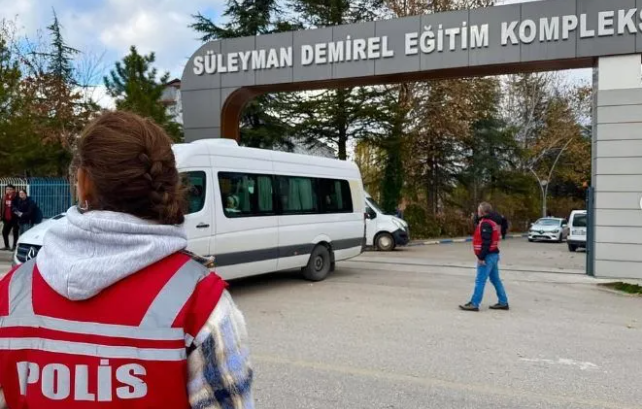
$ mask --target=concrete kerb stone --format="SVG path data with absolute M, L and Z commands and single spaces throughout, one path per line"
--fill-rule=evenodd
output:
M 444 239 L 438 240 L 414 241 L 408 244 L 409 247 L 423 246 L 428 245 L 435 245 L 446 244 L 461 243 L 472 242 L 472 237 L 466 237 L 464 238 Z M 528 237 L 528 234 L 524 233 L 525 234 L 515 234 L 507 235 L 505 239 L 515 239 Z

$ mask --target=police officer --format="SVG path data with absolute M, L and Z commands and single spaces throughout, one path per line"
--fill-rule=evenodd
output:
M 498 299 L 498 303 L 490 307 L 491 309 L 502 310 L 508 310 L 509 306 L 506 293 L 499 275 L 499 244 L 501 237 L 501 225 L 495 219 L 497 218 L 490 203 L 482 202 L 478 208 L 478 220 L 473 238 L 473 249 L 477 259 L 477 272 L 474 292 L 470 301 L 464 305 L 460 305 L 460 309 L 467 311 L 479 311 L 480 305 L 482 301 L 486 282 L 489 278 L 495 288 Z
M 66 217 L 55 223 L 44 238 L 44 245 L 37 257 L 12 271 L 0 281 L 0 408 L 66 409 L 71 408 L 253 408 L 251 386 L 252 378 L 244 319 L 230 298 L 225 282 L 186 254 L 187 238 L 183 228 L 185 200 L 169 138 L 162 129 L 150 121 L 129 113 L 109 112 L 99 117 L 85 129 L 79 143 L 77 181 L 79 205 L 68 210 Z

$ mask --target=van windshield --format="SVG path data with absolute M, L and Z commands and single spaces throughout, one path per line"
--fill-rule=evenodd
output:
M 370 207 L 378 213 L 382 214 L 386 214 L 385 213 L 374 199 L 370 197 L 371 198 L 367 198 L 368 204 L 369 202 Z
M 572 226 L 575 227 L 587 227 L 587 218 L 586 214 L 579 214 L 575 215 L 572 222 Z

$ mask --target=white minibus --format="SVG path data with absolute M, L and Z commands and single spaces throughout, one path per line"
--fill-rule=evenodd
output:
M 318 157 L 243 147 L 239 147 L 233 139 L 207 139 L 173 146 L 178 168 L 188 185 L 189 210 L 184 224 L 189 240 L 188 250 L 201 256 L 215 256 L 216 273 L 226 279 L 231 279 L 290 269 L 301 269 L 304 278 L 314 281 L 323 280 L 334 268 L 336 262 L 358 256 L 365 248 L 365 198 L 359 169 L 354 163 Z M 19 242 L 14 261 L 20 263 L 35 256 L 42 245 L 42 236 L 55 221 L 51 221 L 26 232 Z

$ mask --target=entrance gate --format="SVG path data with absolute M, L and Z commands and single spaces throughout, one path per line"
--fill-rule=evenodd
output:
M 425 80 L 581 68 L 595 68 L 595 90 L 592 167 L 594 195 L 591 223 L 590 263 L 596 276 L 642 278 L 642 84 L 640 78 L 642 43 L 642 0 L 547 0 L 519 4 L 449 12 L 302 31 L 222 40 L 208 43 L 199 48 L 189 60 L 184 71 L 181 86 L 185 135 L 187 141 L 215 137 L 238 138 L 240 114 L 245 104 L 262 93 Z

